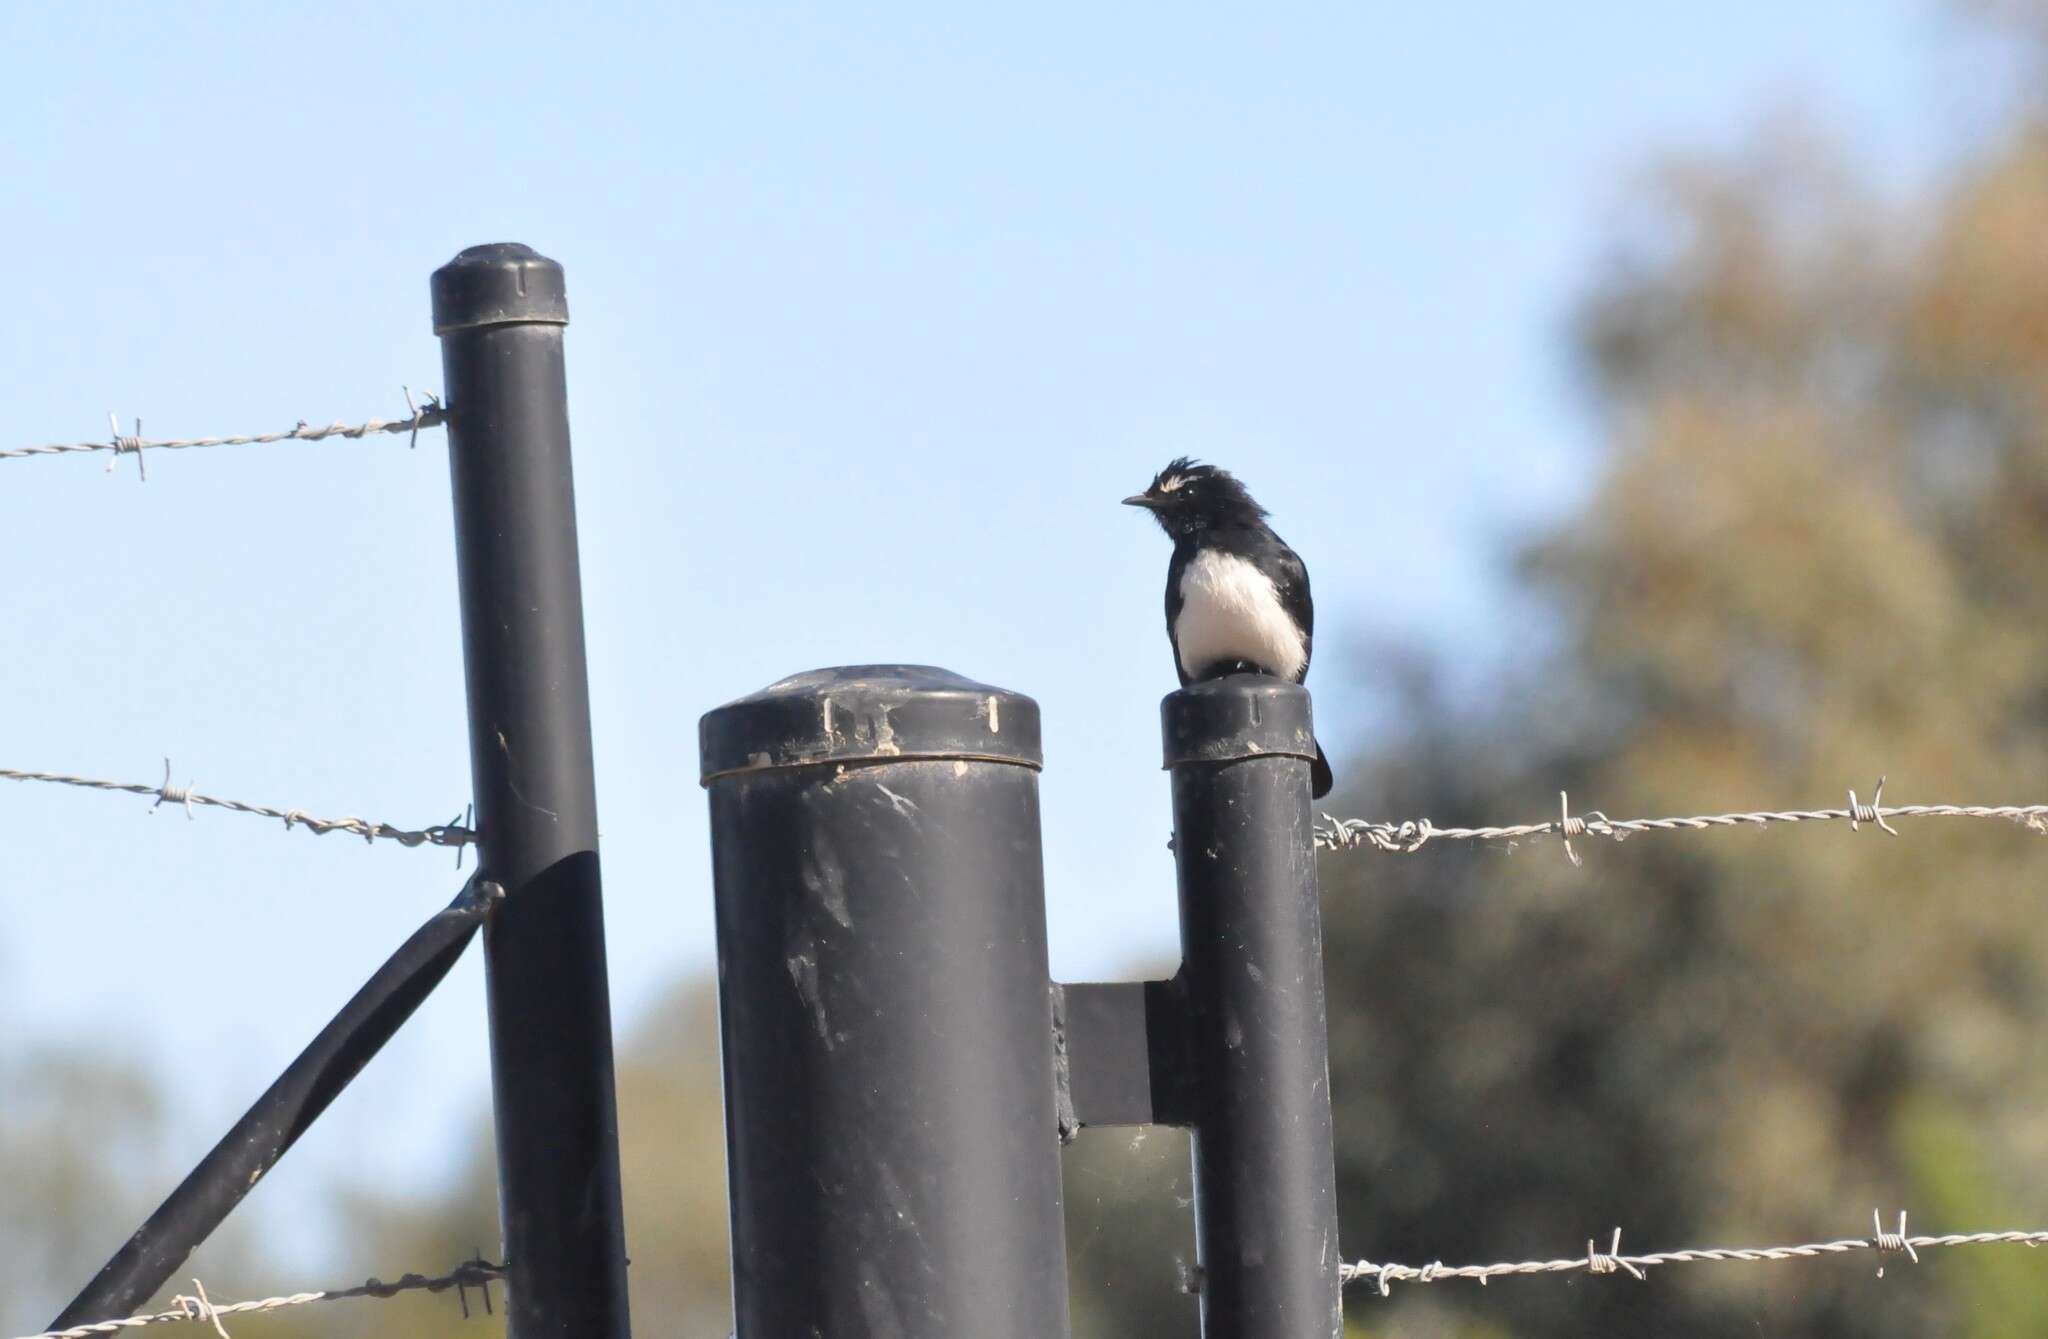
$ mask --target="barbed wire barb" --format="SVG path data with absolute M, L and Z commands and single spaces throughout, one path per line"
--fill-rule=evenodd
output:
M 1617 1226 L 1613 1231 L 1609 1253 L 1597 1253 L 1595 1240 L 1590 1238 L 1587 1242 L 1587 1272 L 1594 1274 L 1606 1274 L 1621 1270 L 1625 1271 L 1641 1282 L 1647 1280 L 1643 1270 L 1620 1255 L 1621 1228 Z
M 423 422 L 424 416 L 428 411 L 440 416 L 443 407 L 437 394 L 422 392 L 425 403 L 424 409 L 415 402 L 412 390 L 409 386 L 401 386 L 411 418 L 408 446 L 409 450 L 416 449 L 418 434 L 422 426 L 430 426 Z
M 19 1339 L 82 1339 L 161 1324 L 204 1322 L 211 1324 L 218 1335 L 230 1339 L 223 1322 L 226 1317 L 261 1313 L 317 1303 L 369 1298 L 382 1300 L 417 1291 L 439 1293 L 454 1288 L 463 1296 L 468 1288 L 483 1288 L 487 1298 L 489 1284 L 505 1279 L 506 1267 L 478 1257 L 463 1263 L 446 1274 L 430 1278 L 412 1272 L 389 1284 L 373 1277 L 362 1284 L 339 1289 L 310 1291 L 231 1303 L 212 1303 L 199 1279 L 192 1280 L 197 1296 L 175 1295 L 169 1309 L 48 1331 Z M 465 1295 L 464 1314 L 468 1315 Z
M 110 428 L 110 448 L 114 454 L 104 471 L 112 474 L 121 454 L 133 452 L 137 457 L 139 481 L 147 482 L 146 463 L 143 456 L 142 421 L 139 417 L 135 420 L 135 434 L 126 438 L 120 434 L 117 415 L 110 411 L 108 415 Z
M 318 836 L 337 831 L 363 837 L 365 841 L 390 840 L 408 847 L 431 845 L 457 848 L 459 868 L 460 848 L 478 841 L 473 826 L 456 820 L 420 829 L 403 829 L 388 823 L 351 816 L 340 818 L 319 818 L 293 807 L 285 809 L 198 793 L 188 785 L 173 785 L 171 760 L 164 758 L 164 780 L 158 784 L 118 782 L 56 773 L 0 768 L 0 780 L 41 783 L 139 795 L 153 798 L 150 813 L 167 803 L 181 806 L 191 819 L 194 806 L 211 807 L 281 821 L 286 829 L 302 828 Z
M 463 813 L 454 817 L 444 827 L 454 829 L 459 825 L 462 830 L 472 833 L 472 840 L 475 840 L 474 807 L 473 802 L 466 805 Z M 464 843 L 459 843 L 455 845 L 456 852 L 455 867 L 458 872 L 461 870 L 463 861 Z
M 1905 1253 L 1914 1264 L 1919 1264 L 1919 1258 L 1912 1242 L 1907 1236 L 1907 1212 L 1902 1209 L 1899 1213 L 1897 1232 L 1886 1234 L 1882 1226 L 1880 1211 L 1874 1207 L 1872 1213 L 1874 1249 L 1879 1253 L 1880 1262 L 1875 1275 L 1881 1279 L 1884 1275 L 1883 1256 L 1888 1253 Z
M 302 418 L 288 431 L 257 434 L 179 439 L 145 439 L 142 434 L 142 420 L 137 417 L 133 435 L 121 434 L 116 415 L 109 413 L 110 437 L 106 441 L 47 444 L 0 450 L 0 460 L 79 453 L 112 452 L 106 471 L 111 472 L 123 454 L 136 454 L 140 480 L 148 480 L 144 452 L 242 445 L 259 445 L 290 441 L 313 442 L 332 437 L 359 439 L 374 435 L 406 433 L 411 447 L 415 447 L 420 430 L 443 425 L 450 415 L 438 395 L 422 392 L 417 402 L 411 387 L 402 387 L 408 411 L 405 417 L 391 420 L 371 419 L 353 425 L 339 420 L 323 427 L 313 427 Z
M 1620 1228 L 1615 1229 L 1609 1252 L 1600 1253 L 1591 1239 L 1583 1256 L 1481 1265 L 1445 1266 L 1439 1261 L 1420 1267 L 1362 1260 L 1339 1266 L 1340 1282 L 1347 1284 L 1364 1279 L 1373 1280 L 1382 1296 L 1388 1296 L 1395 1282 L 1431 1283 L 1460 1278 L 1486 1284 L 1489 1279 L 1507 1276 L 1582 1272 L 1599 1276 L 1623 1271 L 1642 1281 L 1649 1269 L 1673 1264 L 1784 1261 L 1864 1251 L 1876 1252 L 1880 1258 L 1878 1277 L 1883 1277 L 1883 1258 L 1901 1253 L 1917 1265 L 1921 1249 L 2006 1244 L 2038 1247 L 2048 1243 L 2048 1231 L 2019 1230 L 1908 1236 L 1906 1212 L 1900 1211 L 1897 1232 L 1885 1232 L 1879 1211 L 1874 1209 L 1872 1236 L 1785 1246 L 1750 1248 L 1695 1248 L 1625 1256 L 1620 1251 Z
M 156 793 L 156 800 L 149 812 L 154 812 L 167 802 L 181 805 L 189 822 L 194 818 L 191 786 L 177 787 L 172 786 L 172 766 L 169 757 L 164 757 L 164 778 Z M 289 816 L 286 820 L 289 829 L 290 823 Z
M 470 1319 L 471 1315 L 468 1299 L 469 1286 L 476 1286 L 481 1295 L 485 1315 L 494 1315 L 490 1286 L 493 1279 L 489 1276 L 485 1276 L 473 1283 L 458 1280 L 456 1287 L 458 1300 L 465 1320 Z M 477 1247 L 470 1261 L 465 1263 L 471 1265 L 480 1265 L 484 1264 L 481 1248 Z
M 1880 775 L 1873 790 L 1870 805 L 1859 804 L 1855 790 L 1848 790 L 1848 807 L 1851 832 L 1859 830 L 1859 823 L 1873 822 L 1882 830 L 1894 836 L 1900 835 L 1886 821 L 1881 807 L 1883 790 L 1886 779 L 1885 775 Z
M 1638 832 L 1704 831 L 1719 828 L 1847 820 L 1853 832 L 1867 822 L 1894 836 L 1900 835 L 1887 819 L 1948 817 L 1998 819 L 2022 824 L 2034 832 L 2048 834 L 2048 805 L 1963 805 L 1955 804 L 1883 805 L 1881 796 L 1887 778 L 1880 776 L 1869 803 L 1862 802 L 1852 788 L 1845 808 L 1809 810 L 1762 810 L 1675 817 L 1614 820 L 1596 809 L 1574 816 L 1566 793 L 1561 791 L 1559 817 L 1543 822 L 1504 826 L 1438 827 L 1428 817 L 1395 822 L 1340 818 L 1325 812 L 1313 835 L 1316 848 L 1337 851 L 1368 846 L 1387 853 L 1413 853 L 1432 841 L 1506 842 L 1510 851 L 1520 839 L 1556 834 L 1574 866 L 1583 863 L 1571 839 L 1591 835 L 1619 842 Z
M 232 1339 L 225 1327 L 219 1311 L 211 1302 L 207 1295 L 202 1281 L 195 1277 L 192 1281 L 197 1295 L 193 1297 L 179 1295 L 173 1298 L 173 1304 L 191 1313 L 191 1319 L 209 1321 L 221 1339 Z
M 1586 834 L 1587 828 L 1585 819 L 1576 818 L 1570 813 L 1568 793 L 1560 790 L 1560 816 L 1558 828 L 1566 855 L 1574 867 L 1581 867 L 1582 860 L 1572 846 L 1572 837 Z

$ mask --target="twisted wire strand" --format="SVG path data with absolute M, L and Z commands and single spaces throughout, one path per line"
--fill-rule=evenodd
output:
M 1887 806 L 1880 804 L 1885 780 L 1881 776 L 1868 804 L 1851 791 L 1845 808 L 1736 812 L 1693 816 L 1615 820 L 1596 810 L 1577 816 L 1570 811 L 1568 797 L 1560 792 L 1560 817 L 1549 821 L 1505 826 L 1438 827 L 1427 818 L 1397 822 L 1343 819 L 1324 813 L 1313 838 L 1317 849 L 1348 850 L 1366 846 L 1385 852 L 1411 853 L 1434 841 L 1515 841 L 1533 837 L 1558 835 L 1573 865 L 1581 863 L 1571 839 L 1582 836 L 1607 837 L 1619 842 L 1636 833 L 1682 831 L 1809 822 L 1848 821 L 1853 831 L 1867 822 L 1896 837 L 1890 818 L 1953 818 L 1998 819 L 2021 824 L 2036 832 L 2048 834 L 2048 805 L 1980 805 L 1930 804 Z
M 456 821 L 415 830 L 357 817 L 327 818 L 313 816 L 300 809 L 286 809 L 202 794 L 171 782 L 171 764 L 166 758 L 164 780 L 161 784 L 129 783 L 44 772 L 0 768 L 0 780 L 43 783 L 153 797 L 152 813 L 166 803 L 180 805 L 191 818 L 194 806 L 212 807 L 282 821 L 287 829 L 302 828 L 316 835 L 338 832 L 359 836 L 367 841 L 390 840 L 408 847 L 430 845 L 459 848 L 476 843 L 478 835 L 472 828 Z
M 1486 1284 L 1490 1279 L 1509 1276 L 1582 1272 L 1599 1275 L 1624 1272 L 1642 1281 L 1647 1270 L 1668 1265 L 1713 1262 L 1755 1262 L 1796 1260 L 1872 1250 L 1882 1257 L 1903 1254 L 1916 1264 L 1920 1249 L 2018 1243 L 2032 1248 L 2048 1244 L 2048 1231 L 1996 1231 L 1934 1235 L 1906 1235 L 1906 1213 L 1900 1212 L 1897 1231 L 1886 1232 L 1874 1211 L 1872 1236 L 1786 1246 L 1753 1248 L 1696 1248 L 1635 1255 L 1620 1254 L 1620 1229 L 1615 1230 L 1609 1252 L 1599 1252 L 1591 1239 L 1585 1255 L 1556 1259 L 1480 1265 L 1447 1266 L 1439 1262 L 1418 1266 L 1359 1261 L 1338 1266 L 1342 1284 L 1372 1279 L 1383 1297 L 1395 1282 L 1429 1283 L 1462 1278 Z
M 81 1339 L 159 1324 L 196 1322 L 210 1324 L 220 1335 L 226 1335 L 222 1318 L 273 1311 L 315 1303 L 364 1298 L 386 1299 L 413 1291 L 439 1293 L 454 1288 L 462 1298 L 465 1317 L 468 1313 L 467 1289 L 481 1289 L 486 1310 L 490 1311 L 489 1284 L 504 1279 L 506 1267 L 479 1259 L 470 1261 L 445 1274 L 431 1279 L 412 1272 L 389 1284 L 374 1277 L 355 1287 L 305 1292 L 234 1303 L 214 1303 L 207 1298 L 204 1286 L 194 1279 L 195 1296 L 174 1296 L 171 1309 L 44 1332 L 20 1339 Z
M 113 416 L 109 415 L 112 431 L 108 440 L 40 445 L 0 450 L 0 460 L 79 453 L 113 452 L 117 460 L 123 454 L 135 454 L 142 477 L 146 480 L 145 452 L 272 443 L 287 441 L 319 441 L 333 436 L 354 439 L 383 434 L 408 434 L 411 446 L 416 444 L 419 431 L 445 424 L 449 414 L 437 396 L 425 393 L 417 404 L 409 387 L 404 390 L 409 412 L 405 417 L 391 420 L 371 419 L 351 425 L 340 420 L 319 428 L 302 419 L 290 430 L 270 433 L 178 439 L 144 439 L 138 418 L 134 434 L 122 434 Z

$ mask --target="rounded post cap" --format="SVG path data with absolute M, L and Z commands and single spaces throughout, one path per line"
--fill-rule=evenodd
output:
M 569 321 L 564 274 L 559 264 L 521 243 L 496 243 L 469 247 L 431 275 L 433 326 L 436 335 L 488 325 L 530 323 L 566 325 Z
M 934 667 L 892 664 L 825 668 L 793 676 L 706 713 L 700 720 L 700 779 L 706 785 L 729 775 L 820 765 L 928 760 L 982 761 L 1042 768 L 1039 708 L 1033 699 Z
M 1316 755 L 1310 696 L 1304 687 L 1277 677 L 1243 673 L 1195 683 L 1166 696 L 1161 705 L 1165 768 L 1191 763 L 1218 763 L 1271 755 L 1284 755 L 1312 760 Z

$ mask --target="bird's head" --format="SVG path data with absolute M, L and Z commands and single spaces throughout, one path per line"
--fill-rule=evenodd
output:
M 1177 539 L 1225 524 L 1255 522 L 1267 515 L 1240 482 L 1227 471 L 1183 457 L 1170 462 L 1142 493 L 1123 499 L 1124 504 L 1149 509 L 1167 533 Z

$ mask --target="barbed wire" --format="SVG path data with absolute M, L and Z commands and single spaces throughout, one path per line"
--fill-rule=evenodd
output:
M 208 1323 L 224 1339 L 228 1333 L 222 1322 L 225 1317 L 273 1311 L 315 1303 L 364 1298 L 386 1299 L 416 1290 L 437 1293 L 456 1288 L 465 1319 L 469 1316 L 468 1289 L 480 1289 L 486 1314 L 492 1313 L 489 1286 L 505 1277 L 505 1267 L 478 1258 L 464 1263 L 447 1274 L 432 1278 L 410 1273 L 389 1284 L 374 1277 L 355 1287 L 298 1293 L 248 1301 L 216 1304 L 208 1299 L 204 1285 L 194 1279 L 195 1296 L 176 1295 L 169 1310 L 79 1325 L 67 1329 L 48 1331 L 20 1339 L 79 1339 L 165 1323 Z
M 2048 805 L 1970 805 L 1940 804 L 1884 806 L 1881 801 L 1886 778 L 1880 776 L 1869 804 L 1859 800 L 1854 790 L 1849 791 L 1846 808 L 1739 812 L 1679 817 L 1615 820 L 1596 810 L 1577 816 L 1570 811 L 1567 793 L 1560 792 L 1560 817 L 1545 822 L 1487 827 L 1438 827 L 1428 819 L 1388 822 L 1338 818 L 1326 813 L 1314 833 L 1317 849 L 1347 850 L 1369 845 L 1381 851 L 1411 853 L 1434 841 L 1508 841 L 1557 834 L 1574 866 L 1582 862 L 1571 841 L 1580 836 L 1610 837 L 1618 842 L 1635 833 L 1677 831 L 1847 820 L 1852 830 L 1870 822 L 1891 835 L 1898 835 L 1888 819 L 1941 817 L 1999 819 L 2021 824 L 2036 832 L 2048 834 Z
M 122 454 L 135 454 L 140 478 L 146 482 L 145 450 L 171 450 L 298 441 L 317 441 L 336 436 L 355 439 L 378 434 L 409 434 L 409 446 L 416 446 L 419 431 L 444 424 L 449 416 L 437 395 L 423 393 L 418 403 L 409 387 L 403 389 L 409 413 L 404 418 L 391 420 L 371 419 L 354 425 L 338 421 L 323 427 L 313 427 L 303 418 L 289 431 L 248 435 L 177 439 L 144 439 L 141 419 L 136 420 L 134 434 L 121 434 L 116 416 L 109 414 L 111 437 L 105 441 L 50 444 L 0 450 L 0 459 L 96 452 L 114 452 L 107 468 L 110 473 Z
M 287 829 L 302 828 L 318 836 L 337 831 L 363 837 L 366 841 L 391 840 L 408 847 L 431 845 L 456 848 L 459 869 L 461 848 L 479 840 L 474 829 L 460 821 L 461 815 L 445 824 L 414 830 L 356 817 L 320 818 L 298 809 L 287 809 L 200 794 L 187 785 L 173 785 L 170 759 L 164 759 L 164 781 L 158 785 L 120 782 L 62 774 L 0 768 L 0 780 L 43 783 L 154 797 L 151 813 L 166 803 L 182 806 L 190 819 L 194 806 L 212 807 L 282 821 Z
M 1446 1266 L 1439 1261 L 1421 1267 L 1361 1261 L 1339 1265 L 1340 1282 L 1347 1284 L 1368 1278 L 1376 1282 L 1381 1296 L 1388 1296 L 1394 1282 L 1425 1283 L 1467 1278 L 1485 1285 L 1489 1279 L 1506 1276 L 1579 1272 L 1602 1275 L 1624 1272 L 1641 1281 L 1647 1269 L 1686 1263 L 1780 1261 L 1872 1250 L 1882 1257 L 1901 1254 L 1917 1264 L 1919 1249 L 2017 1243 L 2031 1248 L 2048 1244 L 2048 1231 L 2006 1231 L 1910 1236 L 1906 1233 L 1907 1215 L 1901 1211 L 1896 1232 L 1886 1232 L 1874 1209 L 1872 1236 L 1788 1246 L 1755 1248 L 1700 1248 L 1635 1255 L 1620 1254 L 1620 1228 L 1615 1228 L 1608 1253 L 1599 1252 L 1590 1238 L 1584 1256 L 1546 1260 L 1482 1265 Z M 1880 1263 L 1877 1273 L 1881 1279 L 1885 1267 Z

